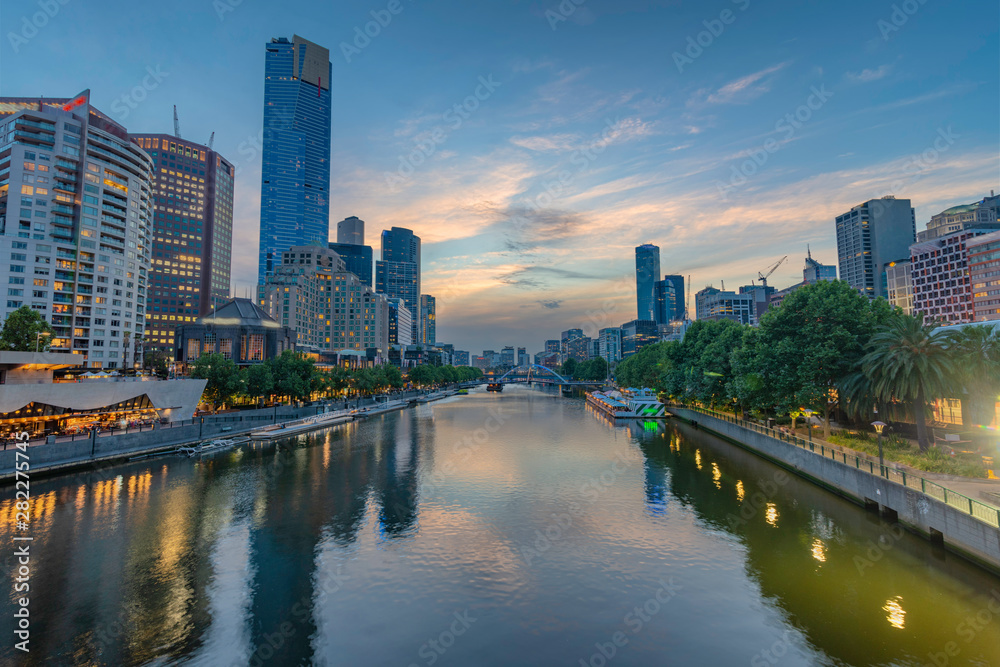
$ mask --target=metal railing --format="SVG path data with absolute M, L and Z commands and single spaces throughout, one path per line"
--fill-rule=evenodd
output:
M 791 434 L 731 415 L 704 408 L 692 406 L 676 406 L 722 420 L 793 445 L 837 462 L 883 478 L 942 502 L 991 526 L 1000 527 L 1000 510 L 945 487 L 924 477 L 885 465 L 880 467 L 878 460 L 858 453 L 849 453 L 840 448 L 813 442 Z

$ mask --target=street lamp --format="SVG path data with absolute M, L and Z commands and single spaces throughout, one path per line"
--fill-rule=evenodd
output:
M 808 431 L 810 445 L 812 442 L 812 433 L 811 418 L 815 411 L 808 409 L 803 409 L 802 411 L 806 417 L 806 424 Z
M 36 332 L 36 353 L 39 352 L 39 348 L 40 338 L 44 336 L 47 337 L 52 335 L 51 332 Z
M 878 447 L 880 466 L 880 476 L 884 476 L 884 464 L 882 442 L 882 433 L 884 428 L 887 424 L 881 421 L 876 421 L 871 424 L 876 430 L 878 437 Z

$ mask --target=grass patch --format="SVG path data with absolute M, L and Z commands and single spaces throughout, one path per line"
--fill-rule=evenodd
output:
M 975 478 L 987 478 L 987 470 L 982 462 L 982 456 L 978 454 L 957 453 L 952 456 L 933 446 L 925 453 L 920 452 L 919 447 L 906 439 L 894 434 L 882 437 L 883 455 L 886 460 L 901 463 L 923 471 Z M 877 437 L 866 433 L 837 433 L 828 438 L 833 443 L 878 457 Z

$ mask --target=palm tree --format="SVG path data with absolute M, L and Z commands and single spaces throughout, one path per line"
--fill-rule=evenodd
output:
M 988 425 L 995 419 L 995 406 L 1000 390 L 1000 327 L 980 324 L 964 327 L 949 334 L 950 347 L 956 366 L 956 396 L 964 396 L 963 405 L 963 422 L 966 427 L 979 424 Z
M 911 405 L 916 422 L 918 443 L 922 452 L 930 446 L 926 423 L 926 414 L 929 400 L 945 395 L 952 384 L 955 364 L 948 350 L 949 335 L 923 324 L 921 318 L 899 313 L 880 331 L 872 337 L 867 354 L 861 360 L 862 371 L 869 380 L 872 396 L 883 403 L 898 400 Z

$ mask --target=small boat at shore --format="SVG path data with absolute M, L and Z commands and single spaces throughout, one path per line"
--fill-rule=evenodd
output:
M 192 457 L 200 455 L 207 454 L 229 449 L 237 445 L 249 442 L 250 437 L 238 439 L 217 439 L 202 443 L 195 446 L 187 446 L 178 448 L 175 453 L 182 454 Z
M 487 392 L 496 392 L 498 393 L 503 391 L 503 383 L 489 383 L 487 386 Z
M 665 406 L 659 399 L 655 393 L 647 389 L 629 389 L 621 391 L 612 391 L 604 392 L 596 391 L 587 393 L 586 398 L 587 403 L 607 416 L 616 419 L 663 419 L 669 416 L 665 411 Z

